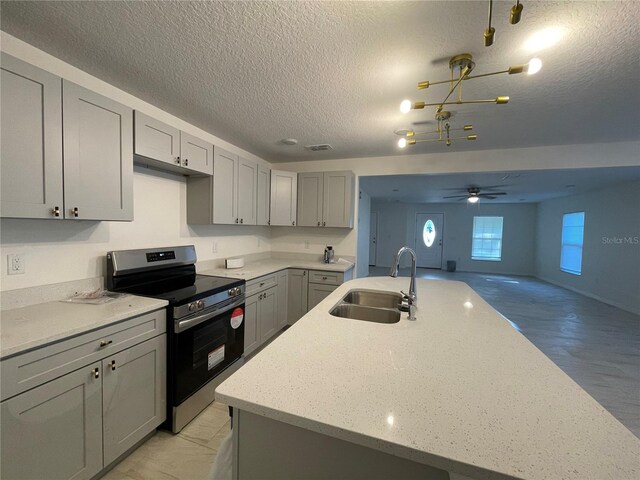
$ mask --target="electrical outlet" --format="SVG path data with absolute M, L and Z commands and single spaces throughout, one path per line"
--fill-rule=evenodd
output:
M 305 240 L 304 245 L 305 249 L 309 249 L 309 241 L 307 240 Z
M 25 258 L 24 254 L 10 254 L 7 256 L 8 266 L 8 275 L 25 274 Z
M 212 249 L 212 253 L 217 253 L 218 249 L 218 243 L 217 241 L 213 241 Z

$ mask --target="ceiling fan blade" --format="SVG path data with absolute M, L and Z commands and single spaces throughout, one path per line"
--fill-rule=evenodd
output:
M 442 197 L 444 199 L 455 198 L 459 198 L 459 199 L 463 198 L 467 198 L 467 195 L 456 195 L 452 196 L 448 196 Z
M 491 195 L 485 194 L 483 195 L 479 195 L 484 199 L 488 199 L 493 200 L 491 199 L 496 199 L 497 197 Z
M 478 196 L 485 196 L 489 195 L 493 196 L 500 195 L 507 195 L 507 192 L 489 192 L 487 193 L 479 193 Z
M 483 186 L 476 187 L 479 188 L 481 190 L 489 190 L 499 188 L 509 187 L 511 185 L 504 184 L 502 185 Z

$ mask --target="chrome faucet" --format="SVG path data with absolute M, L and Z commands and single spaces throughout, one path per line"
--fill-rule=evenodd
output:
M 416 253 L 410 248 L 405 246 L 400 249 L 395 256 L 393 265 L 390 271 L 390 276 L 396 278 L 398 275 L 399 265 L 402 254 L 408 251 L 411 254 L 412 260 L 410 285 L 408 294 L 402 291 L 401 291 L 407 303 L 401 303 L 401 310 L 409 312 L 409 320 L 415 320 L 415 313 L 417 306 L 416 279 Z

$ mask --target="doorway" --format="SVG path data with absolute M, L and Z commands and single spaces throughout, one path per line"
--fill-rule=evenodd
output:
M 378 224 L 376 212 L 370 212 L 370 224 L 369 247 L 369 266 L 376 266 L 377 256 L 377 251 L 376 247 L 377 243 L 377 228 Z
M 440 213 L 416 213 L 415 248 L 417 259 L 417 266 L 423 268 L 433 268 L 442 269 L 443 232 L 443 220 L 444 214 Z

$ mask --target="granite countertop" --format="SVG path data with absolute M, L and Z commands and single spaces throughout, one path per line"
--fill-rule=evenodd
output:
M 208 269 L 197 272 L 206 275 L 221 276 L 225 277 L 243 279 L 247 281 L 272 273 L 289 268 L 329 271 L 346 272 L 355 267 L 353 263 L 345 260 L 339 262 L 328 264 L 318 261 L 299 259 L 285 259 L 271 258 L 266 260 L 251 261 L 247 262 L 244 267 L 233 269 L 220 268 Z
M 416 284 L 419 302 L 416 321 L 408 321 L 406 312 L 398 324 L 381 324 L 335 317 L 327 313 L 349 290 L 357 288 L 397 292 L 408 287 L 408 278 L 373 277 L 346 282 L 217 388 L 216 399 L 243 410 L 473 478 L 580 479 L 640 479 L 640 440 L 636 437 L 463 282 L 419 279 Z
M 98 305 L 74 303 L 55 301 L 2 311 L 0 321 L 0 359 L 36 348 L 124 320 L 165 307 L 168 301 L 130 295 L 126 295 L 110 302 Z

